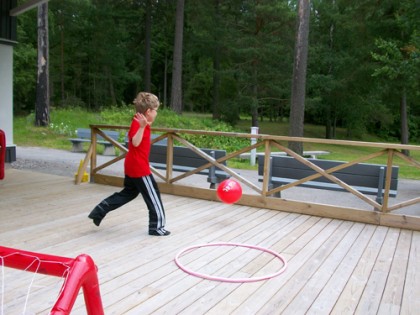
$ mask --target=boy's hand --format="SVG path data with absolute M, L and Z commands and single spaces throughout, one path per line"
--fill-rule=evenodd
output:
M 144 128 L 148 123 L 146 118 L 143 114 L 139 113 L 136 113 L 134 117 L 135 120 L 138 121 L 139 124 L 141 128 Z

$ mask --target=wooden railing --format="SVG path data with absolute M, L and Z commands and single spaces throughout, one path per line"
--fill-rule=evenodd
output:
M 166 171 L 151 170 L 161 180 L 158 181 L 161 192 L 171 194 L 218 201 L 215 190 L 195 186 L 191 184 L 186 185 L 179 182 L 213 165 L 225 171 L 247 188 L 238 204 L 255 207 L 286 211 L 326 217 L 420 230 L 420 216 L 396 213 L 392 211 L 410 207 L 418 207 L 420 214 L 420 191 L 409 199 L 391 203 L 388 194 L 391 185 L 390 181 L 391 177 L 392 166 L 396 164 L 396 158 L 401 159 L 413 167 L 420 170 L 420 162 L 401 153 L 402 149 L 414 152 L 420 151 L 420 146 L 385 143 L 378 143 L 338 140 L 276 136 L 271 135 L 205 131 L 159 128 L 152 128 L 153 132 L 161 134 L 152 143 L 167 138 L 168 153 Z M 370 153 L 347 162 L 339 168 L 344 168 L 382 156 L 386 156 L 387 169 L 385 183 L 385 192 L 382 204 L 363 194 L 332 175 L 336 169 L 323 170 L 289 149 L 285 144 L 291 141 L 306 143 L 370 148 Z M 315 170 L 318 174 L 312 175 L 295 182 L 269 190 L 268 169 L 265 169 L 262 183 L 258 183 L 257 171 L 245 171 L 234 169 L 222 163 L 237 158 L 244 153 L 261 147 L 264 147 L 264 157 L 267 163 L 273 148 L 277 151 L 282 151 Z M 82 167 L 75 182 L 80 183 L 84 172 L 90 162 L 90 177 L 92 182 L 117 186 L 123 186 L 123 176 L 103 175 L 101 171 L 124 158 L 127 148 L 122 144 L 108 137 L 102 130 L 106 129 L 121 130 L 121 134 L 128 131 L 128 126 L 91 125 L 92 133 L 92 140 Z M 271 197 L 274 193 L 291 189 L 304 182 L 320 176 L 324 176 L 342 187 L 364 204 L 363 207 L 351 205 L 337 205 L 327 202 L 319 203 L 306 200 L 293 200 Z M 234 152 L 228 152 L 226 156 L 216 160 L 210 157 L 197 147 L 185 139 L 185 135 L 196 135 L 216 137 L 232 137 L 248 139 L 255 139 L 252 144 L 246 146 Z M 172 156 L 174 140 L 208 160 L 207 164 L 188 172 L 175 175 L 172 171 Z M 97 159 L 96 140 L 97 134 L 111 142 L 121 154 L 101 165 L 97 165 Z M 329 192 L 335 196 L 341 196 L 334 192 Z M 329 197 L 331 201 L 339 197 Z

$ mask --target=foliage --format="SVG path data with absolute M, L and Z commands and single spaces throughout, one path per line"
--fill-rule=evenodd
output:
M 90 124 L 129 125 L 133 112 L 132 106 L 111 107 L 99 113 L 89 111 L 79 108 L 56 108 L 51 111 L 51 118 L 52 122 L 49 127 L 37 127 L 33 126 L 34 114 L 23 116 L 16 115 L 14 119 L 14 140 L 18 146 L 36 146 L 67 150 L 71 151 L 71 144 L 68 139 L 75 136 L 77 128 L 88 128 Z M 179 115 L 168 109 L 160 109 L 154 127 L 182 129 L 187 129 L 245 133 L 250 133 L 249 126 L 249 117 L 241 117 L 237 127 L 233 128 L 225 123 L 221 122 L 215 123 L 209 115 L 190 113 Z M 213 137 L 188 135 L 187 139 L 198 147 L 206 148 L 225 149 L 229 152 L 234 151 L 249 145 L 249 140 L 236 137 Z M 304 150 L 322 150 L 331 152 L 326 158 L 344 161 L 356 158 L 369 153 L 369 149 L 364 147 L 347 147 L 335 145 L 324 145 L 320 146 L 314 143 L 306 143 Z M 267 122 L 260 122 L 259 134 L 287 135 L 288 123 Z M 405 178 L 420 179 L 420 172 L 403 161 L 400 164 L 400 177 Z M 307 124 L 305 128 L 305 137 L 321 138 L 322 130 L 319 126 Z M 240 168 L 251 168 L 249 164 L 239 159 L 228 160 L 231 167 Z M 361 141 L 372 141 L 383 142 L 378 138 L 365 134 Z M 345 138 L 345 129 L 339 128 L 336 135 L 340 138 Z M 372 161 L 374 163 L 386 164 L 386 156 Z M 415 151 L 412 156 L 416 160 L 420 160 L 420 151 Z M 120 139 L 124 138 L 123 132 Z
M 400 117 L 399 106 L 401 83 L 406 83 L 410 133 L 410 141 L 419 141 L 420 102 L 419 35 L 419 1 L 312 0 L 305 112 L 305 124 L 316 124 L 325 126 L 323 137 L 336 138 L 343 135 L 337 131 L 346 128 L 345 137 L 349 139 L 362 139 L 368 132 L 392 140 L 400 133 Z M 184 110 L 199 113 L 212 113 L 215 120 L 221 119 L 232 125 L 240 123 L 241 114 L 252 118 L 249 125 L 267 120 L 279 123 L 289 117 L 295 27 L 296 1 L 206 0 L 185 1 L 185 13 L 182 90 Z M 75 105 L 89 111 L 111 111 L 131 103 L 138 91 L 144 89 L 145 49 L 145 0 L 134 1 L 128 0 L 110 1 L 67 0 L 49 2 L 49 22 L 51 103 L 53 108 L 68 108 Z M 176 1 L 163 1 L 151 0 L 152 25 L 151 34 L 151 88 L 166 108 L 170 102 L 171 78 L 176 6 Z M 35 8 L 18 16 L 18 43 L 14 48 L 14 109 L 16 113 L 29 113 L 34 110 L 35 99 L 37 36 Z
M 14 111 L 18 113 L 26 111 L 30 108 L 33 109 L 35 105 L 36 93 L 36 73 L 37 51 L 36 45 L 33 44 L 36 43 L 37 34 L 33 30 L 37 28 L 33 24 L 30 32 L 25 27 L 29 28 L 27 24 L 31 25 L 30 22 L 35 23 L 36 19 L 36 16 L 33 11 L 26 15 L 22 15 L 21 20 L 22 23 L 17 23 L 17 36 L 20 43 L 16 45 L 13 51 L 13 57 L 14 61 L 13 65 L 14 69 L 13 84 L 14 106 Z
M 125 126 L 130 125 L 134 112 L 133 106 L 128 106 L 125 105 L 121 106 L 113 106 L 104 108 L 101 112 L 101 118 L 104 122 L 106 124 L 118 125 L 122 125 Z

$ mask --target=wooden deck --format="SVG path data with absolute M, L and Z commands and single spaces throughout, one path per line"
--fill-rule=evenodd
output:
M 94 205 L 117 189 L 116 187 L 94 184 L 75 185 L 72 178 L 11 169 L 7 169 L 5 181 L 0 181 L 0 245 L 72 258 L 84 252 L 93 258 L 97 266 L 105 314 L 349 314 L 418 314 L 420 307 L 420 232 L 409 230 L 244 206 L 222 204 L 217 202 L 163 194 L 167 217 L 167 228 L 173 233 L 167 237 L 147 236 L 147 212 L 144 202 L 139 198 L 110 214 L 97 229 L 86 216 Z M 179 251 L 189 246 L 212 242 L 231 242 L 262 246 L 278 252 L 287 259 L 288 267 L 284 273 L 272 279 L 249 283 L 228 283 L 205 280 L 186 274 L 175 265 L 174 258 Z M 282 267 L 281 263 L 269 255 L 234 247 L 210 248 L 199 249 L 183 257 L 181 261 L 193 270 L 220 276 L 236 278 L 261 276 L 275 272 Z M 5 296 L 4 314 L 21 314 L 27 289 L 32 278 L 24 277 L 30 273 L 4 268 Z M 28 303 L 28 314 L 46 314 L 57 296 L 59 285 L 54 277 L 39 276 L 34 281 Z M 85 314 L 83 297 L 80 292 L 72 314 Z

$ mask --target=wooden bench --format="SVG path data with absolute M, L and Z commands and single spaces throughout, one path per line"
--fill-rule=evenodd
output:
M 172 170 L 179 172 L 188 172 L 193 170 L 210 162 L 187 147 L 175 146 L 173 148 L 173 165 Z M 152 166 L 158 169 L 166 169 L 167 167 L 166 163 L 167 155 L 167 145 L 163 140 L 152 145 L 149 159 Z M 226 179 L 230 178 L 231 175 L 213 165 L 208 168 L 196 173 L 202 175 L 207 175 L 207 180 L 210 184 L 210 188 L 214 189 L 216 185 Z M 226 156 L 226 150 L 200 149 L 214 159 L 216 160 L 225 156 Z M 220 164 L 226 165 L 226 160 Z
M 83 152 L 83 143 L 91 142 L 91 128 L 78 128 L 76 132 L 78 138 L 73 138 L 69 139 L 72 143 L 72 152 Z M 115 149 L 114 145 L 110 142 L 106 140 L 101 136 L 97 134 L 97 143 L 104 145 L 104 150 L 103 155 L 115 155 Z M 118 141 L 119 137 L 119 131 L 113 131 L 105 130 L 104 133 L 111 138 Z
M 331 174 L 348 185 L 362 193 L 372 195 L 376 195 L 376 201 L 382 205 L 384 190 L 386 169 L 386 165 L 359 163 L 329 174 Z M 317 173 L 316 171 L 292 157 L 270 157 L 269 176 L 269 189 L 276 188 Z M 315 179 L 303 183 L 298 186 L 304 187 L 340 191 L 347 191 L 346 189 L 322 176 Z M 309 158 L 308 161 L 325 170 L 347 163 L 338 161 L 313 159 Z M 399 166 L 392 166 L 391 185 L 389 195 L 391 197 L 396 197 L 397 193 Z M 259 182 L 263 181 L 264 163 L 264 159 L 258 159 L 258 166 Z M 274 195 L 280 198 L 280 191 Z

